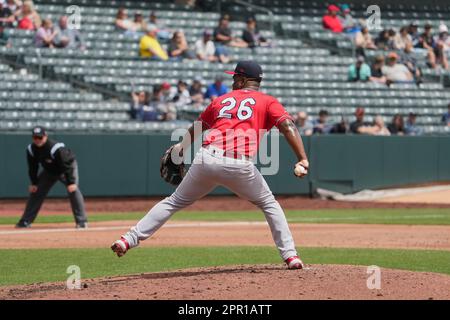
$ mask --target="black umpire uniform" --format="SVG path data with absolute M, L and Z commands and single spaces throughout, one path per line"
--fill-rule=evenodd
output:
M 73 185 L 77 186 L 76 190 L 68 193 L 77 228 L 87 228 L 87 217 L 85 211 L 83 196 L 78 187 L 78 168 L 74 153 L 69 149 L 63 143 L 48 139 L 45 129 L 42 127 L 35 127 L 32 132 L 33 140 L 38 140 L 47 139 L 45 143 L 39 147 L 35 141 L 28 146 L 26 151 L 29 172 L 29 176 L 33 190 L 30 190 L 30 195 L 24 213 L 16 227 L 21 228 L 30 227 L 37 216 L 43 202 L 47 194 L 52 187 L 58 180 L 67 186 Z M 39 173 L 39 165 L 43 167 Z

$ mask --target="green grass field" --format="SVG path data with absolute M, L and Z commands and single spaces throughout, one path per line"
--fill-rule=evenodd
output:
M 141 248 L 131 251 L 124 257 L 119 259 L 109 249 L 58 249 L 0 250 L 1 259 L 0 264 L 0 285 L 23 284 L 40 282 L 65 281 L 69 275 L 65 272 L 70 265 L 80 266 L 82 278 L 88 278 L 162 271 L 195 267 L 217 266 L 221 265 L 281 263 L 280 257 L 274 247 L 204 247 L 172 247 L 170 248 Z M 300 252 L 304 261 L 308 264 L 336 264 L 369 265 L 407 270 L 436 272 L 450 274 L 450 251 L 371 249 L 312 248 L 302 248 Z
M 289 223 L 350 223 L 373 224 L 392 224 L 415 225 L 450 225 L 450 208 L 396 209 L 346 209 L 312 210 L 301 211 L 287 210 L 286 215 Z M 216 211 L 212 212 L 200 211 L 186 211 L 175 214 L 170 221 L 182 220 L 197 221 L 264 221 L 264 216 L 262 212 L 258 211 Z M 138 220 L 144 216 L 145 212 L 123 212 L 121 213 L 101 213 L 89 215 L 90 222 L 121 220 Z M 63 216 L 59 215 L 51 216 L 39 216 L 35 223 L 52 223 L 73 222 L 73 217 L 69 214 Z M 0 218 L 0 225 L 13 224 L 17 222 L 17 217 L 4 216 Z

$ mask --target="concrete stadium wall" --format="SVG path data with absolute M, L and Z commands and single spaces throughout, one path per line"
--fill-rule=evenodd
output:
M 307 179 L 299 180 L 293 176 L 294 155 L 282 138 L 280 140 L 280 167 L 278 175 L 266 176 L 266 180 L 275 194 L 308 194 L 318 187 L 327 188 L 335 191 L 347 193 L 365 189 L 378 188 L 416 183 L 450 180 L 450 137 L 386 137 L 340 136 L 315 136 L 303 139 L 311 161 L 310 174 Z M 87 135 L 63 134 L 51 136 L 57 140 L 62 141 L 76 153 L 80 171 L 80 186 L 85 196 L 158 196 L 170 194 L 175 188 L 162 181 L 159 175 L 159 161 L 163 153 L 171 143 L 169 135 L 127 135 L 101 134 Z M 28 183 L 25 147 L 30 143 L 29 135 L 1 134 L 0 139 L 0 198 L 19 198 L 26 197 Z M 59 182 L 49 195 L 55 197 L 65 196 L 65 190 Z M 218 187 L 214 194 L 226 194 L 227 190 Z

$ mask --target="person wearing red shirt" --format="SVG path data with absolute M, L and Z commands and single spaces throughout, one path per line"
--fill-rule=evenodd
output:
M 328 8 L 328 12 L 327 14 L 323 16 L 322 21 L 323 27 L 332 31 L 332 32 L 339 33 L 343 32 L 343 27 L 341 22 L 337 14 L 340 10 L 337 6 L 333 5 L 329 5 Z
M 138 246 L 140 241 L 147 239 L 159 229 L 173 214 L 206 195 L 218 186 L 224 186 L 242 198 L 248 200 L 258 206 L 264 213 L 271 230 L 274 241 L 282 258 L 290 269 L 301 269 L 304 265 L 298 256 L 292 236 L 282 208 L 276 200 L 265 180 L 251 160 L 255 156 L 262 136 L 273 127 L 277 127 L 284 136 L 294 152 L 298 160 L 296 164 L 302 166 L 305 170 L 297 175 L 301 177 L 306 176 L 309 165 L 302 141 L 292 118 L 276 98 L 259 91 L 263 75 L 261 66 L 252 61 L 240 61 L 234 71 L 226 72 L 233 75 L 233 91 L 218 97 L 202 112 L 198 119 L 201 130 L 195 130 L 194 124 L 188 131 L 181 142 L 172 147 L 172 159 L 183 154 L 203 131 L 208 131 L 202 147 L 195 157 L 192 165 L 174 193 L 154 206 L 136 226 L 112 244 L 111 248 L 119 257 L 124 255 L 129 249 Z

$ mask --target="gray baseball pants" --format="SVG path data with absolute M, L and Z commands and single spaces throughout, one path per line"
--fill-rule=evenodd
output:
M 264 213 L 272 234 L 273 239 L 283 260 L 293 256 L 297 255 L 293 238 L 289 229 L 283 210 L 274 197 L 266 182 L 261 174 L 251 161 L 242 159 L 234 159 L 225 157 L 214 149 L 201 148 L 197 154 L 188 172 L 173 194 L 158 203 L 133 227 L 124 236 L 131 248 L 138 246 L 139 242 L 148 238 L 156 232 L 174 213 L 186 207 L 206 195 L 216 187 L 222 185 L 242 198 L 250 201 L 260 208 Z
M 49 191 L 58 180 L 66 185 L 66 180 L 64 175 L 57 176 L 46 171 L 43 169 L 38 178 L 38 183 L 37 185 L 38 189 L 35 193 L 31 193 L 27 202 L 25 210 L 21 219 L 21 221 L 25 221 L 31 223 L 35 220 L 44 201 Z M 76 223 L 87 222 L 87 218 L 84 205 L 84 199 L 82 194 L 78 187 L 76 191 L 68 194 L 70 200 L 71 206 Z M 79 186 L 78 166 L 75 160 L 72 165 L 74 170 L 75 184 Z

